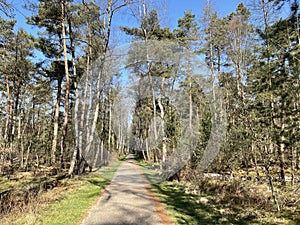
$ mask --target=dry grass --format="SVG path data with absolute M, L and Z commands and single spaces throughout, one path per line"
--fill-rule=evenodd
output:
M 19 224 L 26 225 L 35 225 L 40 224 L 47 225 L 60 224 L 65 225 L 70 224 L 76 224 L 82 217 L 87 210 L 93 203 L 101 191 L 109 182 L 120 163 L 116 161 L 113 165 L 97 172 L 73 177 L 72 179 L 66 178 L 59 181 L 58 185 L 50 189 L 41 191 L 36 195 L 32 196 L 28 195 L 28 199 L 31 199 L 25 204 L 21 204 L 18 206 L 13 208 L 10 213 L 0 215 L 0 224 L 3 225 Z M 12 198 L 12 202 L 16 202 L 17 198 Z M 28 182 L 31 184 L 32 180 Z
M 299 219 L 300 205 L 298 200 L 300 199 L 299 187 L 296 186 L 283 188 L 276 185 L 277 194 L 282 210 L 281 212 L 277 212 L 272 198 L 272 194 L 267 183 L 260 183 L 246 180 L 234 179 L 225 181 L 206 178 L 200 178 L 196 181 L 192 182 L 187 182 L 185 185 L 185 192 L 197 195 L 196 196 L 195 201 L 218 209 L 222 215 L 231 215 L 246 221 L 248 220 L 257 221 L 256 223 L 250 222 L 246 224 L 271 224 L 277 225 L 282 224 L 287 225 L 298 224 L 297 219 Z
M 12 183 L 10 182 L 9 187 L 11 188 L 6 191 L 10 191 L 8 198 L 4 203 L 3 198 L 1 202 L 4 206 L 7 211 L 3 211 L 0 217 L 1 224 L 13 224 L 13 221 L 15 221 L 20 217 L 22 217 L 25 213 L 27 219 L 39 211 L 44 209 L 46 205 L 62 199 L 65 192 L 73 186 L 69 185 L 67 179 L 61 181 L 58 186 L 47 190 L 43 189 L 39 189 L 31 190 L 30 187 L 32 185 L 33 179 L 36 183 L 37 178 L 31 179 L 27 178 L 19 182 Z

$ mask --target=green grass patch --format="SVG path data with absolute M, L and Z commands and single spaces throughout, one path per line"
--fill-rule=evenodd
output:
M 45 193 L 40 198 L 39 204 L 35 206 L 33 211 L 21 214 L 20 216 L 12 215 L 8 218 L 3 219 L 3 223 L 0 219 L 0 224 L 4 224 L 45 225 L 73 225 L 79 222 L 87 211 L 95 202 L 101 192 L 109 183 L 121 162 L 117 160 L 110 166 L 93 173 L 85 175 L 77 176 L 73 178 L 64 180 L 59 187 Z M 49 200 L 47 203 L 42 203 L 43 197 Z
M 43 225 L 60 224 L 64 225 L 71 224 L 76 224 L 82 217 L 88 208 L 94 203 L 102 189 L 109 183 L 109 180 L 103 178 L 97 174 L 94 174 L 90 176 L 83 179 L 82 180 L 80 189 L 68 195 L 62 200 L 52 205 L 46 212 L 39 216 L 36 224 L 45 224 Z
M 128 155 L 129 154 L 126 154 L 119 157 L 120 162 L 121 161 L 124 161 Z
M 16 187 L 20 187 L 24 186 L 30 182 L 33 182 L 34 178 L 31 173 L 28 173 L 24 172 L 16 175 L 11 176 L 11 179 L 8 179 L 7 176 L 0 176 L 0 193 L 9 189 L 15 188 Z

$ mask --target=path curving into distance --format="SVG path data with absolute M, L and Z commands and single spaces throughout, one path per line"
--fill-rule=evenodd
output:
M 138 165 L 135 164 L 134 155 L 129 155 L 120 166 L 116 172 L 115 175 L 110 184 L 104 191 L 94 206 L 88 211 L 87 215 L 80 224 L 83 225 L 171 225 L 170 219 L 164 214 L 164 210 L 163 208 L 155 196 L 151 191 L 149 185 L 141 171 Z

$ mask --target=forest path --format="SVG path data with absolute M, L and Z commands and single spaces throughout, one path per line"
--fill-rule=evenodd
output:
M 81 225 L 156 225 L 160 225 L 171 224 L 169 219 L 163 215 L 161 204 L 156 199 L 150 190 L 147 182 L 138 165 L 135 164 L 134 155 L 129 155 L 120 166 L 110 184 L 102 194 L 95 205 L 89 210 L 86 218 L 82 221 Z

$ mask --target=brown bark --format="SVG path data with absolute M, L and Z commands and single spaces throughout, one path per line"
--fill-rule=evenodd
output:
M 111 87 L 109 87 L 109 92 L 108 96 L 109 100 L 108 98 L 109 104 L 109 108 L 108 112 L 109 116 L 109 120 L 108 123 L 109 121 L 108 130 L 108 151 L 111 152 L 111 147 L 112 135 L 111 137 L 112 133 L 112 104 L 111 95 L 112 97 Z

